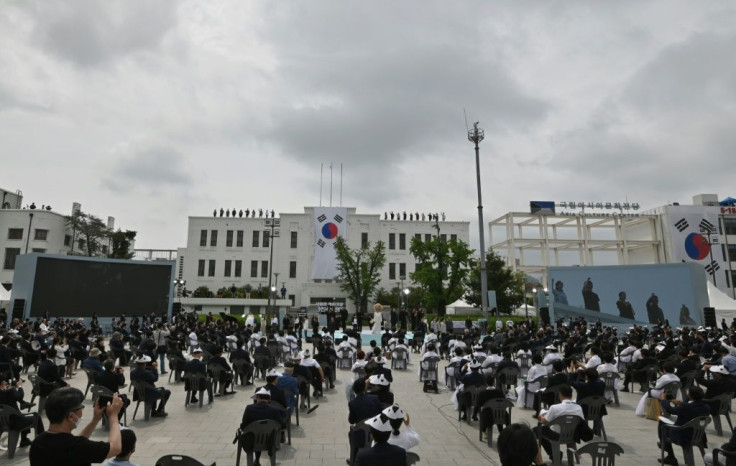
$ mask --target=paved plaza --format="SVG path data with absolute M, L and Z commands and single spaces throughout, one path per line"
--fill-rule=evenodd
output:
M 135 402 L 128 411 L 128 424 L 138 435 L 137 449 L 131 460 L 142 465 L 153 465 L 160 456 L 173 453 L 189 455 L 208 465 L 215 461 L 221 466 L 236 464 L 236 448 L 232 440 L 245 408 L 254 390 L 253 386 L 237 387 L 237 394 L 216 399 L 212 405 L 184 408 L 184 383 L 167 383 L 168 375 L 162 376 L 163 384 L 173 392 L 167 406 L 168 418 L 143 421 L 142 406 L 135 420 L 131 420 Z M 493 449 L 478 440 L 478 424 L 459 423 L 447 390 L 429 394 L 424 393 L 417 377 L 417 364 L 415 360 L 406 372 L 395 370 L 392 388 L 397 401 L 410 415 L 412 424 L 421 437 L 421 443 L 412 450 L 420 456 L 420 465 L 456 465 L 500 464 L 495 448 L 496 430 Z M 325 391 L 326 396 L 318 400 L 319 408 L 311 414 L 302 413 L 300 427 L 292 426 L 292 445 L 283 444 L 277 455 L 277 464 L 307 466 L 343 466 L 348 455 L 347 431 L 349 426 L 345 388 L 353 379 L 349 370 L 338 370 L 335 389 Z M 641 395 L 637 393 L 620 393 L 621 407 L 611 407 L 604 421 L 609 440 L 620 444 L 626 453 L 617 459 L 617 465 L 656 465 L 659 454 L 656 444 L 656 422 L 634 416 L 634 408 Z M 15 459 L 9 461 L 3 451 L 0 464 L 28 465 L 28 448 L 17 450 Z M 513 408 L 512 419 L 535 425 L 531 410 Z M 711 423 L 708 430 L 710 448 L 724 443 L 728 438 L 716 436 Z M 71 382 L 83 391 L 87 381 L 81 370 Z M 107 434 L 100 424 L 92 438 L 104 440 Z M 91 397 L 88 397 L 83 424 L 91 417 Z M 682 463 L 681 450 L 677 447 L 675 451 Z M 698 456 L 696 464 L 702 464 Z M 247 464 L 243 455 L 242 464 Z

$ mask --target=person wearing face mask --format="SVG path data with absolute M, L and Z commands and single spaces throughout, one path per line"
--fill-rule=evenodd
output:
M 64 387 L 53 391 L 47 398 L 45 411 L 50 424 L 46 432 L 36 437 L 30 447 L 29 457 L 31 466 L 63 465 L 90 465 L 94 463 L 101 463 L 107 459 L 116 456 L 121 452 L 122 446 L 119 423 L 109 422 L 108 442 L 93 441 L 89 439 L 105 411 L 109 419 L 116 419 L 123 403 L 116 393 L 111 402 L 104 406 L 94 404 L 92 418 L 77 437 L 71 432 L 80 426 L 83 416 L 85 395 L 78 388 Z

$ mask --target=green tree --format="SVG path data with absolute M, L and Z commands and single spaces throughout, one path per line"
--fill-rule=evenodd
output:
M 193 293 L 193 297 L 211 298 L 214 297 L 214 293 L 206 286 L 201 286 L 196 289 L 195 289 Z
M 486 257 L 487 279 L 487 289 L 495 291 L 498 308 L 501 313 L 508 314 L 515 308 L 522 304 L 524 300 L 524 276 L 523 272 L 515 272 L 506 265 L 504 260 L 494 251 L 490 249 Z M 468 291 L 465 296 L 465 299 L 468 303 L 480 308 L 481 306 L 480 266 L 476 263 L 470 275 L 468 283 Z M 505 292 L 510 289 L 510 293 Z
M 130 250 L 131 243 L 136 239 L 137 232 L 128 230 L 124 231 L 118 230 L 110 235 L 112 242 L 112 249 L 109 255 L 110 258 L 126 259 L 131 259 L 135 253 Z
M 449 241 L 445 240 L 438 234 L 426 242 L 416 238 L 412 238 L 410 251 L 417 261 L 416 269 L 410 276 L 411 280 L 419 286 L 421 296 L 426 307 L 431 310 L 435 310 L 440 315 L 445 315 L 446 306 L 465 295 L 466 283 L 472 261 L 473 250 L 464 242 L 453 239 Z
M 353 250 L 348 247 L 343 237 L 338 237 L 334 245 L 337 257 L 338 278 L 341 282 L 341 288 L 355 304 L 355 308 L 364 313 L 368 311 L 368 300 L 376 293 L 380 278 L 380 273 L 386 261 L 385 250 L 385 244 L 379 240 L 372 248 L 370 242 L 363 248 Z
M 78 239 L 83 243 L 84 255 L 89 256 L 93 256 L 97 255 L 101 252 L 103 243 L 110 237 L 110 231 L 101 219 L 91 214 L 87 214 L 81 211 L 77 211 L 71 216 L 66 216 L 67 225 L 73 230 L 72 241 L 72 253 L 74 246 Z

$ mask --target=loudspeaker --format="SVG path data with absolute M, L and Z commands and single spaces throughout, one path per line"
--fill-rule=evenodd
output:
M 15 299 L 13 304 L 12 313 L 12 317 L 13 319 L 17 318 L 22 321 L 25 308 L 25 299 Z
M 715 312 L 715 308 L 711 307 L 706 307 L 703 309 L 704 315 L 705 327 L 717 328 L 717 324 Z

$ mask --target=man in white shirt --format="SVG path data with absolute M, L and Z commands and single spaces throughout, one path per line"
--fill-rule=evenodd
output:
M 560 403 L 550 406 L 549 410 L 541 410 L 538 420 L 543 423 L 549 423 L 562 416 L 571 415 L 578 416 L 584 422 L 583 408 L 572 400 L 572 387 L 565 385 L 560 387 L 559 395 Z M 534 429 L 540 439 L 540 443 L 548 455 L 552 458 L 551 451 L 551 444 L 547 438 L 554 438 L 559 437 L 559 426 L 549 426 L 545 425 L 536 427 Z M 539 435 L 541 429 L 544 436 Z
M 557 347 L 553 345 L 549 345 L 544 348 L 549 352 L 544 358 L 542 363 L 547 369 L 549 375 L 553 372 L 552 363 L 556 360 L 562 359 L 562 357 L 559 353 Z
M 189 344 L 189 351 L 190 355 L 192 353 L 194 349 L 198 347 L 198 338 L 197 333 L 193 329 L 188 336 Z
M 522 386 L 517 388 L 517 406 L 522 408 L 531 407 L 531 403 L 527 406 L 526 404 L 527 394 L 534 394 L 540 389 L 540 385 L 537 381 L 533 383 L 529 383 L 527 387 Z M 542 360 L 541 355 L 537 354 L 532 357 L 533 366 L 528 371 L 526 380 L 531 382 L 542 376 L 548 376 L 547 369 L 541 364 Z
M 655 388 L 651 389 L 644 393 L 637 406 L 635 413 L 639 416 L 644 416 L 646 411 L 646 404 L 647 398 L 651 397 L 658 398 L 662 392 L 664 386 L 672 382 L 679 382 L 680 380 L 678 376 L 674 374 L 675 368 L 673 364 L 668 362 L 663 365 L 664 374 L 656 381 Z
M 590 348 L 591 357 L 587 362 L 585 366 L 586 369 L 591 368 L 597 368 L 602 362 L 600 356 L 599 357 L 600 349 L 594 346 Z
M 500 355 L 500 350 L 498 347 L 494 347 L 491 351 L 491 354 L 487 356 L 482 365 L 482 369 L 486 369 L 495 363 L 499 363 L 502 359 Z
M 313 372 L 315 369 L 318 374 L 318 377 L 313 377 L 312 382 L 314 389 L 314 396 L 317 397 L 322 396 L 322 388 L 325 381 L 325 378 L 323 370 L 317 361 L 311 357 L 309 350 L 304 350 L 300 355 L 301 361 L 299 365 L 307 367 Z

